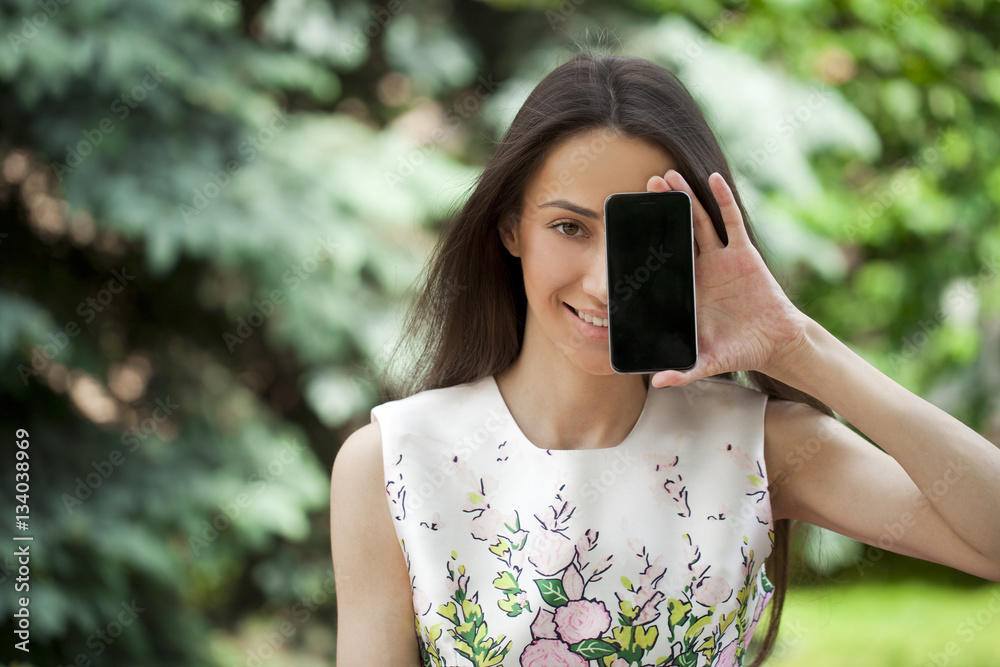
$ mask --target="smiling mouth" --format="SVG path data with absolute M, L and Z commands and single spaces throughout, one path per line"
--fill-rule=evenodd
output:
M 594 326 L 607 328 L 609 322 L 608 318 L 602 318 L 594 317 L 588 314 L 578 310 L 568 304 L 565 304 L 577 317 Z

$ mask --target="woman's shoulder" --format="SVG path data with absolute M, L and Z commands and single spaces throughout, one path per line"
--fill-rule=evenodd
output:
M 335 456 L 332 473 L 333 487 L 337 488 L 352 487 L 367 480 L 376 479 L 381 483 L 383 465 L 382 454 L 382 436 L 379 424 L 374 421 L 357 429 L 342 443 Z

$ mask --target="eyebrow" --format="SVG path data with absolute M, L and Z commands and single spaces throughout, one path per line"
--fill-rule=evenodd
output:
M 585 217 L 593 219 L 598 219 L 602 216 L 592 210 L 575 204 L 566 200 L 558 200 L 550 201 L 539 205 L 538 208 L 549 207 L 559 207 Z

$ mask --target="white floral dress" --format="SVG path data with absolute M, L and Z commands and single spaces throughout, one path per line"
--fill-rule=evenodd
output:
M 763 421 L 767 396 L 722 379 L 704 379 L 684 388 L 650 388 L 640 419 L 623 442 L 614 448 L 587 450 L 545 450 L 527 440 L 511 416 L 492 375 L 475 382 L 424 392 L 371 409 L 382 433 L 387 499 L 411 579 L 415 625 L 425 666 L 618 667 L 656 665 L 729 667 L 743 664 L 751 636 L 773 591 L 762 566 L 773 545 L 773 529 L 763 452 Z

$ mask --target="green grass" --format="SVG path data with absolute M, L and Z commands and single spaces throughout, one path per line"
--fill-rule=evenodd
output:
M 990 584 L 970 589 L 918 581 L 870 582 L 832 584 L 820 587 L 792 589 L 787 597 L 777 644 L 771 659 L 764 663 L 769 667 L 989 667 L 1000 666 L 1000 585 Z

